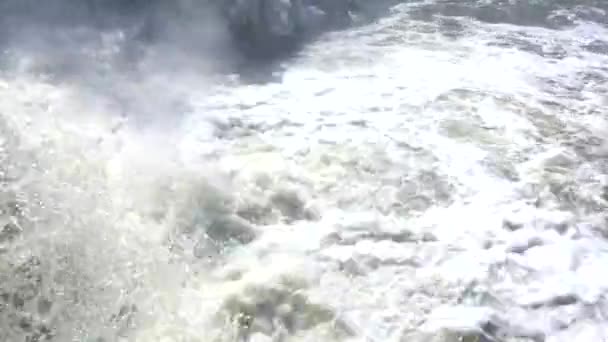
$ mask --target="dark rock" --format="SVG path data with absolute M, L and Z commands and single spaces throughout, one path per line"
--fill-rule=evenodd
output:
M 277 56 L 293 49 L 315 34 L 336 28 L 345 27 L 352 22 L 350 12 L 356 9 L 354 0 L 185 0 L 166 1 L 162 0 L 62 0 L 41 3 L 33 0 L 7 0 L 0 3 L 0 42 L 8 41 L 22 33 L 32 29 L 47 33 L 56 29 L 89 28 L 93 31 L 120 29 L 136 42 L 151 43 L 161 41 L 175 43 L 175 40 L 184 40 L 192 48 L 206 44 L 204 40 L 215 40 L 218 35 L 214 33 L 214 37 L 208 37 L 210 31 L 227 31 L 236 43 L 236 47 L 249 57 L 267 59 Z M 84 40 L 91 41 L 93 35 Z
M 351 17 L 349 12 L 355 8 L 352 0 L 230 0 L 221 2 L 220 9 L 227 22 L 230 31 L 238 46 L 251 57 L 268 58 L 293 49 L 310 37 L 320 32 L 335 28 L 344 27 L 351 23 Z

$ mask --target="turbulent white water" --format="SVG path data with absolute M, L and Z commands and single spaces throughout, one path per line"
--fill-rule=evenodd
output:
M 458 5 L 438 1 L 401 4 L 376 23 L 326 35 L 285 64 L 277 82 L 247 83 L 234 76 L 206 77 L 204 69 L 157 71 L 137 80 L 111 75 L 112 92 L 123 94 L 121 101 L 100 91 L 104 83 L 86 87 L 79 81 L 58 82 L 38 72 L 7 70 L 0 80 L 0 272 L 0 341 L 517 341 L 604 341 L 608 336 L 608 233 L 606 210 L 608 206 L 608 80 L 608 7 L 586 3 L 557 6 L 543 14 L 543 25 L 530 25 L 533 4 Z M 513 21 L 482 10 L 503 6 L 522 10 Z M 12 65 L 28 66 L 25 55 Z

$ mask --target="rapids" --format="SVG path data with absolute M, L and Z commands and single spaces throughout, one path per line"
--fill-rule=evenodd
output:
M 608 4 L 600 0 L 453 0 L 412 0 L 393 6 L 374 21 L 325 34 L 306 45 L 293 56 L 266 65 L 246 63 L 225 43 L 222 29 L 193 20 L 170 31 L 165 40 L 136 45 L 127 31 L 112 26 L 94 31 L 79 26 L 52 30 L 33 22 L 20 22 L 20 29 L 0 37 L 0 341 L 283 342 L 309 341 L 480 342 L 600 342 L 608 338 L 608 144 Z M 16 26 L 16 21 L 1 15 L 0 24 Z M 209 39 L 194 43 L 200 33 Z

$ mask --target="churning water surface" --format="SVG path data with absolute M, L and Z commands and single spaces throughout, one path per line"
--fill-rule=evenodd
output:
M 53 78 L 23 50 L 5 50 L 0 89 L 0 341 L 222 341 L 316 341 L 483 342 L 493 341 L 602 342 L 608 337 L 608 144 L 608 5 L 605 1 L 433 0 L 402 3 L 375 22 L 325 35 L 285 62 L 273 81 L 252 83 L 235 75 L 205 73 L 216 67 L 183 54 L 167 62 L 161 46 L 153 57 L 175 67 L 162 69 L 149 62 L 136 79 L 104 64 L 121 35 L 107 34 L 92 55 L 95 76 Z

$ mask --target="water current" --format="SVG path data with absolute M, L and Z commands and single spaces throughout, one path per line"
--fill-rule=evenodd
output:
M 0 91 L 0 341 L 118 341 L 209 342 L 256 341 L 540 342 L 600 342 L 608 339 L 608 124 L 608 3 L 604 1 L 462 0 L 427 0 L 402 2 L 373 22 L 325 34 L 273 68 L 256 69 L 264 78 L 219 70 L 217 58 L 183 46 L 178 55 L 158 45 L 141 59 L 137 73 L 113 61 L 125 33 L 108 29 L 74 51 L 60 53 L 62 41 L 4 37 Z

